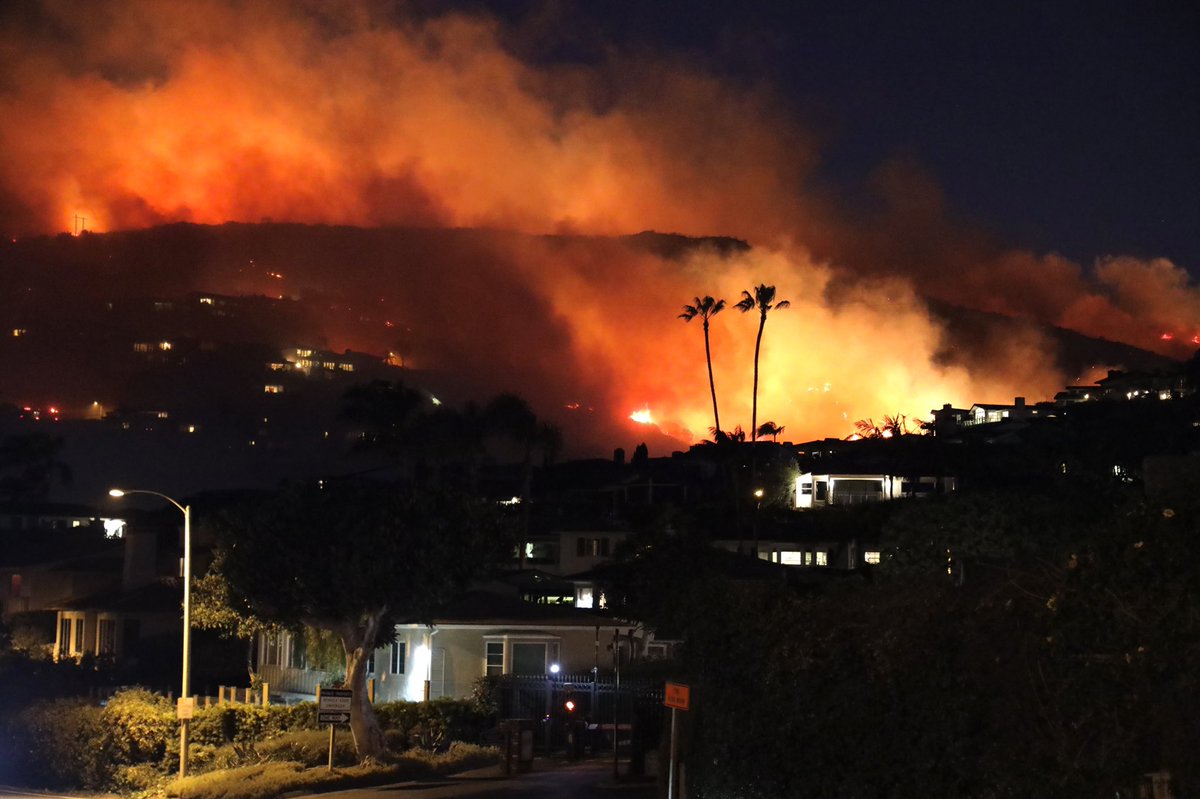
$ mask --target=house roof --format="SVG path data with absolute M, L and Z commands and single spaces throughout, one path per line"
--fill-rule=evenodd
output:
M 182 598 L 182 588 L 179 579 L 169 578 L 126 591 L 118 589 L 98 592 L 88 596 L 65 601 L 55 610 L 73 610 L 102 611 L 122 613 L 162 613 L 176 615 L 181 612 Z
M 407 619 L 404 623 L 414 624 L 430 622 L 437 625 L 470 624 L 485 624 L 499 626 L 534 626 L 543 625 L 593 627 L 599 625 L 610 626 L 618 622 L 611 616 L 566 605 L 537 604 L 524 601 L 514 595 L 482 590 L 474 590 L 466 592 L 434 612 L 431 619 Z

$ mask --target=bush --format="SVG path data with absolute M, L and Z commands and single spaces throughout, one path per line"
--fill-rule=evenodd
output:
M 178 729 L 174 708 L 166 698 L 143 689 L 121 691 L 111 697 L 102 712 L 103 720 L 113 740 L 113 749 L 122 764 L 130 765 L 162 763 L 172 745 L 177 755 L 178 745 L 174 742 Z
M 381 725 L 387 734 L 390 746 L 395 749 L 421 748 L 431 750 L 442 750 L 453 741 L 477 741 L 488 724 L 488 716 L 480 712 L 472 701 L 442 698 L 423 703 L 399 701 L 380 704 L 374 708 Z
M 118 761 L 113 737 L 108 728 L 101 709 L 79 700 L 55 700 L 28 707 L 8 720 L 4 734 L 6 753 L 0 764 L 0 774 L 3 780 L 52 788 L 101 789 L 109 784 Z

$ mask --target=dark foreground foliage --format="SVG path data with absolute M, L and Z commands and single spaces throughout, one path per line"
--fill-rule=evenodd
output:
M 1082 508 L 1079 497 L 997 497 L 912 504 L 915 519 L 899 513 L 889 524 L 884 563 L 868 580 L 844 581 L 811 591 L 710 577 L 701 590 L 681 591 L 671 621 L 688 640 L 682 677 L 693 685 L 693 709 L 681 716 L 689 782 L 698 797 L 920 798 L 933 797 L 1134 796 L 1145 772 L 1168 770 L 1177 795 L 1193 795 L 1200 787 L 1200 766 L 1193 753 L 1200 736 L 1200 521 L 1194 509 L 1094 497 Z

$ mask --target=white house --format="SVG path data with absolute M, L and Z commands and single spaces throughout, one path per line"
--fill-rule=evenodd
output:
M 484 676 L 518 675 L 532 676 L 548 674 L 555 665 L 564 673 L 583 673 L 607 662 L 607 643 L 616 635 L 624 641 L 637 626 L 604 615 L 566 605 L 541 604 L 522 601 L 512 592 L 478 591 L 468 592 L 437 614 L 429 623 L 414 622 L 395 625 L 394 638 L 375 651 L 367 669 L 376 701 L 409 700 L 444 697 L 464 698 L 470 696 L 477 681 Z M 259 638 L 259 672 L 274 692 L 304 696 L 315 695 L 316 686 L 332 679 L 334 675 L 308 668 L 301 649 L 289 633 L 277 638 Z

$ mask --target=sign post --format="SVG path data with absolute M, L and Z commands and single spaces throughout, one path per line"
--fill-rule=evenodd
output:
M 664 706 L 671 708 L 671 721 L 670 746 L 667 799 L 675 799 L 675 786 L 677 739 L 676 733 L 677 725 L 677 710 L 687 711 L 689 707 L 690 693 L 689 686 L 677 683 L 667 682 L 665 686 L 664 699 Z
M 333 767 L 335 738 L 335 725 L 349 723 L 353 691 L 349 689 L 319 688 L 317 697 L 318 701 L 318 724 L 329 724 L 329 749 L 327 770 L 331 771 Z

